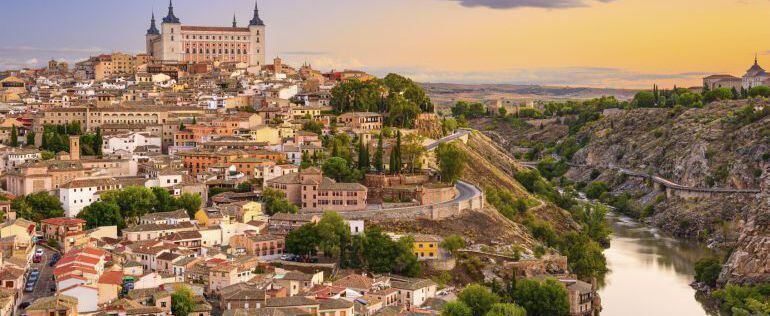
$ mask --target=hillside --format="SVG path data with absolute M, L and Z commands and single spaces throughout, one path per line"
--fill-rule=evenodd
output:
M 539 204 L 530 209 L 535 217 L 549 223 L 558 230 L 572 229 L 576 230 L 581 228 L 570 216 L 568 212 L 547 202 L 540 200 L 525 190 L 523 186 L 512 177 L 512 173 L 522 168 L 516 161 L 507 155 L 487 137 L 475 131 L 469 137 L 468 144 L 459 144 L 460 148 L 465 152 L 468 159 L 467 166 L 462 179 L 483 189 L 490 186 L 507 190 L 516 198 L 523 198 L 535 201 Z M 471 243 L 505 247 L 512 245 L 519 246 L 524 252 L 530 252 L 538 243 L 528 230 L 521 223 L 513 222 L 499 213 L 492 204 L 486 203 L 484 210 L 468 212 L 459 217 L 439 221 L 421 220 L 394 220 L 378 221 L 375 226 L 384 227 L 399 232 L 415 232 L 435 234 L 444 236 L 452 234 L 464 235 Z
M 668 109 L 638 109 L 608 113 L 598 120 L 586 126 L 576 137 L 589 139 L 586 146 L 575 153 L 571 160 L 572 164 L 592 166 L 584 168 L 574 168 L 566 175 L 575 180 L 590 181 L 589 175 L 594 168 L 602 173 L 598 178 L 610 184 L 615 191 L 632 193 L 642 206 L 655 205 L 649 221 L 680 236 L 722 239 L 732 237 L 721 235 L 730 233 L 736 225 L 737 216 L 753 199 L 744 195 L 722 195 L 709 198 L 687 199 L 657 197 L 661 194 L 639 179 L 619 176 L 616 171 L 600 168 L 612 165 L 654 174 L 683 185 L 695 187 L 738 188 L 759 188 L 760 177 L 770 165 L 770 117 L 765 117 L 754 122 L 741 121 L 739 112 L 747 105 L 747 101 L 728 101 L 711 104 L 701 109 L 690 109 L 678 114 Z
M 622 89 L 578 87 L 527 85 L 501 84 L 463 84 L 441 83 L 422 83 L 421 85 L 426 91 L 434 103 L 441 109 L 452 105 L 459 100 L 496 100 L 500 99 L 526 101 L 533 100 L 556 100 L 579 99 L 587 99 L 605 96 L 614 96 L 619 99 L 624 100 L 632 98 L 638 90 Z
M 574 167 L 566 174 L 571 179 L 584 182 L 603 181 L 608 183 L 614 195 L 627 194 L 633 199 L 631 210 L 652 224 L 682 237 L 695 238 L 723 248 L 734 249 L 722 274 L 721 281 L 744 282 L 766 281 L 770 276 L 768 253 L 770 249 L 768 224 L 770 220 L 766 191 L 759 195 L 739 194 L 719 194 L 706 197 L 684 198 L 666 195 L 641 179 L 620 175 L 617 171 L 601 167 L 617 166 L 660 176 L 682 185 L 700 188 L 762 188 L 770 166 L 770 118 L 761 111 L 767 101 L 741 100 L 711 103 L 703 108 L 691 108 L 678 113 L 670 109 L 638 109 L 605 113 L 602 118 L 585 126 L 575 137 L 588 139 L 587 145 L 575 153 L 571 160 L 574 165 L 583 165 L 587 167 Z M 600 172 L 598 178 L 592 181 L 590 174 Z

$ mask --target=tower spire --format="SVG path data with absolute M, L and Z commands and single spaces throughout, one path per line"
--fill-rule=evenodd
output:
M 755 52 L 755 63 L 753 64 L 757 65 L 758 63 L 757 52 Z
M 249 25 L 252 26 L 264 26 L 264 23 L 259 16 L 258 4 L 259 3 L 255 0 L 255 5 L 253 18 L 250 21 Z
M 174 14 L 173 9 L 173 5 L 172 0 L 169 0 L 169 3 L 168 12 L 167 16 L 163 18 L 163 23 L 180 23 L 180 21 Z
M 150 27 L 147 31 L 147 35 L 155 35 L 159 34 L 159 31 L 156 26 L 156 22 L 154 14 L 154 12 L 153 10 L 151 17 L 151 23 Z
M 237 26 L 236 16 L 234 12 L 233 16 L 232 27 L 234 28 L 238 27 Z

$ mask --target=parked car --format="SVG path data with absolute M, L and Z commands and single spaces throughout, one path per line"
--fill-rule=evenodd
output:
M 22 302 L 19 306 L 20 309 L 24 309 L 27 308 L 30 304 L 31 306 L 31 302 L 27 301 L 26 302 Z
M 43 248 L 37 248 L 35 252 L 35 255 L 41 256 L 45 253 L 44 252 Z
M 34 290 L 34 284 L 27 284 L 24 290 L 24 292 L 33 292 Z
M 33 258 L 33 262 L 36 263 L 40 263 L 42 260 L 42 256 L 38 255 L 35 255 Z

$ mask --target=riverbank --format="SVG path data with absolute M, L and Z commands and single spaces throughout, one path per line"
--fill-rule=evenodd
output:
M 701 258 L 713 255 L 713 251 L 699 243 L 681 240 L 669 236 L 655 228 L 641 223 L 629 217 L 615 213 L 608 213 L 607 220 L 612 230 L 610 247 L 604 251 L 610 271 L 606 276 L 599 290 L 603 305 L 602 315 L 648 315 L 657 313 L 650 306 L 665 306 L 667 315 L 699 316 L 704 315 L 719 315 L 712 308 L 698 300 L 696 290 L 689 285 L 694 279 L 693 263 Z

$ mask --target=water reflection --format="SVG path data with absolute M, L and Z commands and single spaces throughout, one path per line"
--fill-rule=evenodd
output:
M 695 299 L 695 291 L 688 285 L 693 281 L 694 272 L 692 268 L 694 262 L 703 257 L 711 255 L 711 251 L 697 243 L 677 240 L 624 216 L 609 214 L 608 219 L 613 231 L 610 248 L 604 251 L 610 270 L 599 290 L 604 308 L 602 315 L 679 315 L 683 316 L 698 315 L 715 315 L 706 311 L 705 307 Z

